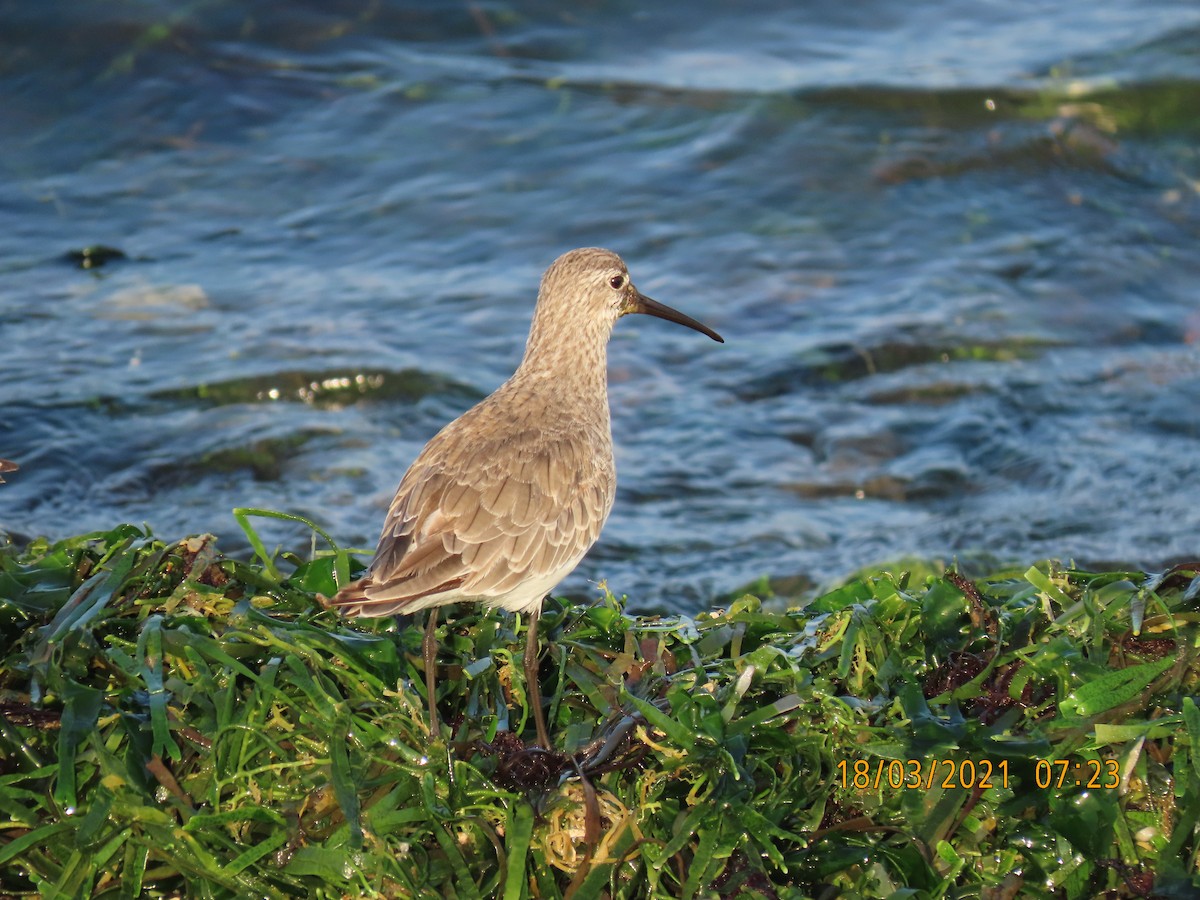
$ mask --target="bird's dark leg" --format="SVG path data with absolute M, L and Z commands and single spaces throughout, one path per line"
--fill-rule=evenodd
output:
M 438 618 L 438 607 L 434 606 L 429 609 L 427 614 L 425 631 L 422 646 L 427 692 L 427 700 L 431 739 L 440 737 L 440 727 L 436 703 L 436 657 L 437 653 L 436 630 Z
M 552 749 L 544 717 L 540 692 L 538 622 L 540 615 L 540 608 L 536 608 L 529 613 L 527 632 L 527 639 L 523 665 L 527 691 L 534 716 L 539 745 L 548 751 Z

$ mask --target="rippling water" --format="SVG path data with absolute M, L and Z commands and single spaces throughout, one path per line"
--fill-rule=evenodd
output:
M 601 577 L 644 609 L 693 610 L 761 575 L 806 585 L 901 555 L 1028 561 L 1044 556 L 1154 568 L 1200 551 L 1200 6 L 1170 2 L 947 4 L 656 3 L 648 13 L 629 3 L 472 3 L 23 3 L 0 0 L 0 117 L 4 140 L 0 211 L 0 451 L 23 466 L 0 491 L 0 524 L 15 533 L 63 536 L 134 520 L 167 537 L 209 530 L 240 547 L 232 506 L 267 506 L 311 516 L 346 544 L 372 547 L 388 500 L 406 466 L 436 429 L 501 383 L 519 361 L 540 271 L 571 246 L 603 245 L 621 252 L 645 292 L 699 317 L 726 335 L 726 346 L 653 319 L 622 320 L 609 352 L 620 492 L 602 541 L 564 588 L 579 595 Z M 88 267 L 72 252 L 104 245 L 125 254 Z M 287 547 L 303 547 L 300 531 L 263 523 L 264 534 Z

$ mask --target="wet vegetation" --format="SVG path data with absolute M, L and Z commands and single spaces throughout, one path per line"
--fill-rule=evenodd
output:
M 224 558 L 208 536 L 167 543 L 129 525 L 112 531 L 0 550 L 0 890 L 6 896 L 388 897 L 1005 897 L 1191 896 L 1197 884 L 1200 810 L 1200 711 L 1196 708 L 1200 562 L 1158 573 L 1078 571 L 1049 563 L 975 578 L 925 565 L 866 572 L 799 604 L 770 595 L 765 582 L 723 608 L 691 617 L 634 617 L 607 591 L 589 605 L 550 600 L 542 620 L 542 682 L 555 749 L 534 749 L 521 672 L 522 622 L 508 615 L 458 607 L 441 630 L 439 703 L 446 734 L 428 734 L 418 630 L 406 622 L 344 622 L 318 603 L 353 562 L 337 549 L 306 560 L 259 551 L 253 563 Z
M 150 394 L 148 399 L 173 405 L 193 403 L 214 406 L 240 403 L 297 402 L 320 408 L 344 406 L 367 396 L 379 401 L 414 402 L 432 394 L 475 400 L 480 399 L 477 392 L 449 378 L 415 369 L 396 371 L 381 370 L 312 372 L 304 371 L 285 371 L 159 391 Z

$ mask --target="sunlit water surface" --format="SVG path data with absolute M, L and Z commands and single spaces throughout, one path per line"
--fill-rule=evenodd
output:
M 0 1 L 0 104 L 4 142 L 0 215 L 0 453 L 23 466 L 0 490 L 0 525 L 17 534 L 61 537 L 132 520 L 167 538 L 213 530 L 231 552 L 246 552 L 231 507 L 262 506 L 308 515 L 346 545 L 371 547 L 398 479 L 428 437 L 507 377 L 520 358 L 540 271 L 564 249 L 599 244 L 623 253 L 641 290 L 713 325 L 727 345 L 654 319 L 621 320 L 609 353 L 620 484 L 616 507 L 600 543 L 563 589 L 584 596 L 601 577 L 639 609 L 694 611 L 764 574 L 802 587 L 898 556 L 1159 566 L 1200 552 L 1200 6 L 1170 2 L 959 4 L 657 3 L 648 14 L 633 4 L 380 3 L 21 3 Z M 304 530 L 261 522 L 268 542 L 304 549 Z M 104 245 L 126 255 L 86 269 L 71 252 Z

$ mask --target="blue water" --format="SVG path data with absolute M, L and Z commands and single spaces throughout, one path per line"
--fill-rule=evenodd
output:
M 1200 551 L 1200 6 L 1181 2 L 913 3 L 626 3 L 0 2 L 0 454 L 22 464 L 0 490 L 0 525 L 18 535 L 66 536 L 127 521 L 147 523 L 164 538 L 213 530 L 231 552 L 245 548 L 230 508 L 263 506 L 309 515 L 346 545 L 373 547 L 387 502 L 406 466 L 436 429 L 502 382 L 520 359 L 539 274 L 564 249 L 599 244 L 621 252 L 641 290 L 713 325 L 727 345 L 653 319 L 622 319 L 609 351 L 620 486 L 615 510 L 598 546 L 562 589 L 587 596 L 601 577 L 639 609 L 695 610 L 765 574 L 798 588 L 901 556 L 1031 562 L 1041 557 L 1155 568 Z M 86 269 L 70 253 L 103 244 L 126 255 Z M 304 530 L 263 522 L 268 540 L 302 551 Z

